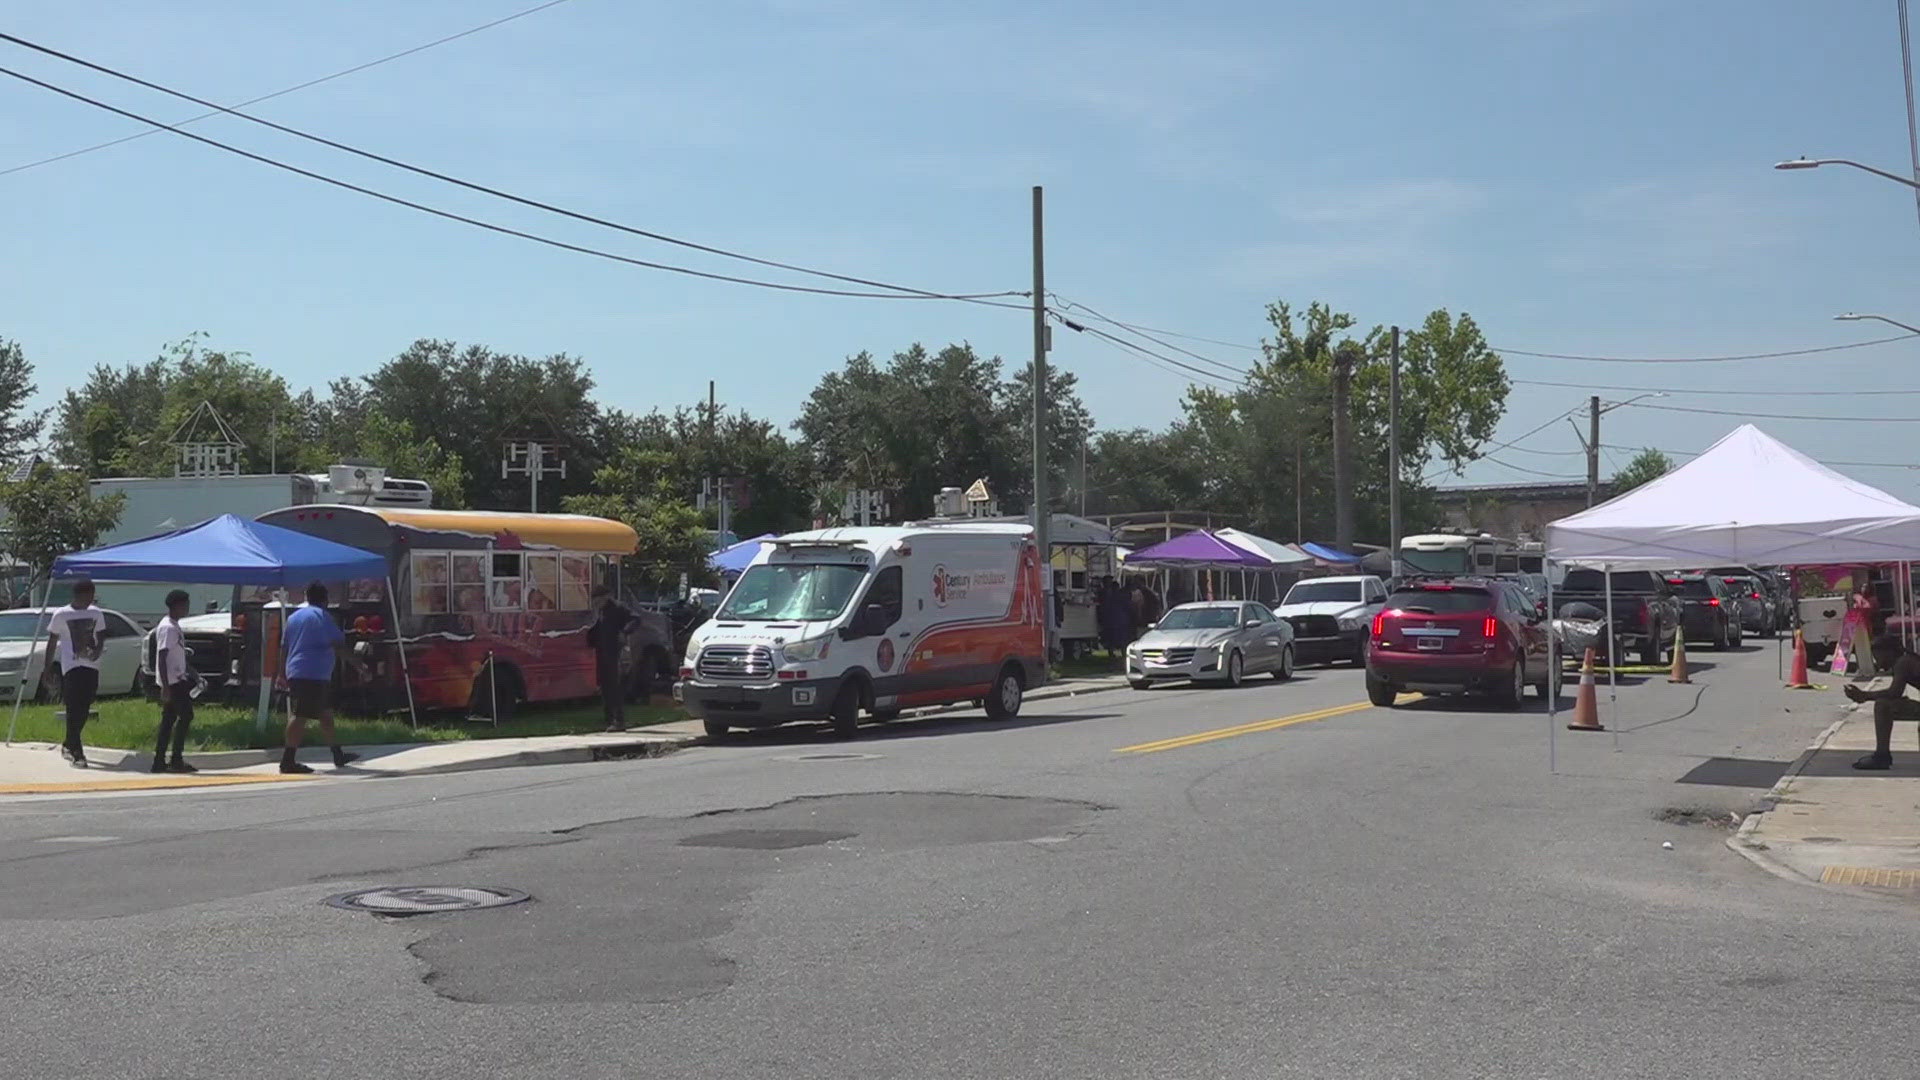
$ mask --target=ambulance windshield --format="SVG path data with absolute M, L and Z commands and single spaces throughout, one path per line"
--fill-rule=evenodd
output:
M 866 567 L 846 564 L 783 564 L 759 564 L 749 568 L 737 583 L 714 618 L 718 621 L 824 621 L 833 619 L 843 611 L 868 572 Z

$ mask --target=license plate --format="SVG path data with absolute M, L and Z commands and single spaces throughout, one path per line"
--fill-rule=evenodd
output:
M 1437 636 L 1423 636 L 1416 639 L 1416 649 L 1423 651 L 1440 651 L 1444 644 L 1444 638 Z

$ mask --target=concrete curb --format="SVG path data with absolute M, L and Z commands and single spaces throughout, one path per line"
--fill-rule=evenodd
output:
M 1822 730 L 1761 799 L 1763 808 L 1746 816 L 1736 833 L 1725 842 L 1728 847 L 1757 866 L 1781 878 L 1804 884 L 1816 884 L 1815 880 L 1795 869 L 1785 861 L 1771 854 L 1770 849 L 1764 841 L 1756 841 L 1753 836 L 1764 822 L 1765 815 L 1779 805 L 1791 785 L 1846 722 L 1848 717 L 1843 715 Z M 1848 714 L 1855 711 L 1856 707 L 1847 709 Z

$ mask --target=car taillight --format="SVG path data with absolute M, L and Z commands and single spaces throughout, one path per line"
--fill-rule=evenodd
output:
M 1712 606 L 1716 607 L 1720 606 L 1721 602 L 1719 598 L 1709 598 L 1706 602 L 1708 606 Z
M 1750 594 L 1750 598 L 1755 599 L 1761 599 L 1761 594 L 1758 592 L 1754 592 Z
M 1384 611 L 1377 613 L 1372 626 L 1372 635 L 1377 638 L 1383 636 L 1384 623 L 1386 615 Z
M 1494 616 L 1489 616 L 1484 620 L 1483 627 L 1483 637 L 1489 640 L 1495 639 L 1497 635 L 1498 625 L 1497 620 Z
M 1649 602 L 1643 599 L 1639 604 L 1639 608 L 1637 614 L 1637 622 L 1639 627 L 1643 629 L 1649 626 L 1651 617 L 1651 611 Z

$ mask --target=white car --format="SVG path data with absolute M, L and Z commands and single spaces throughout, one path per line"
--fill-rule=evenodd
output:
M 1345 660 L 1364 665 L 1366 647 L 1372 619 L 1383 609 L 1386 593 L 1384 582 L 1376 576 L 1346 576 L 1303 579 L 1292 586 L 1276 612 L 1294 628 L 1298 660 L 1303 663 L 1329 663 Z
M 58 608 L 19 608 L 0 611 L 0 692 L 16 695 L 23 684 L 34 701 L 56 700 L 60 694 L 57 659 L 51 672 L 46 670 L 47 621 Z M 116 611 L 101 609 L 105 622 L 103 649 L 100 661 L 99 695 L 128 694 L 137 691 L 145 635 L 131 619 Z

